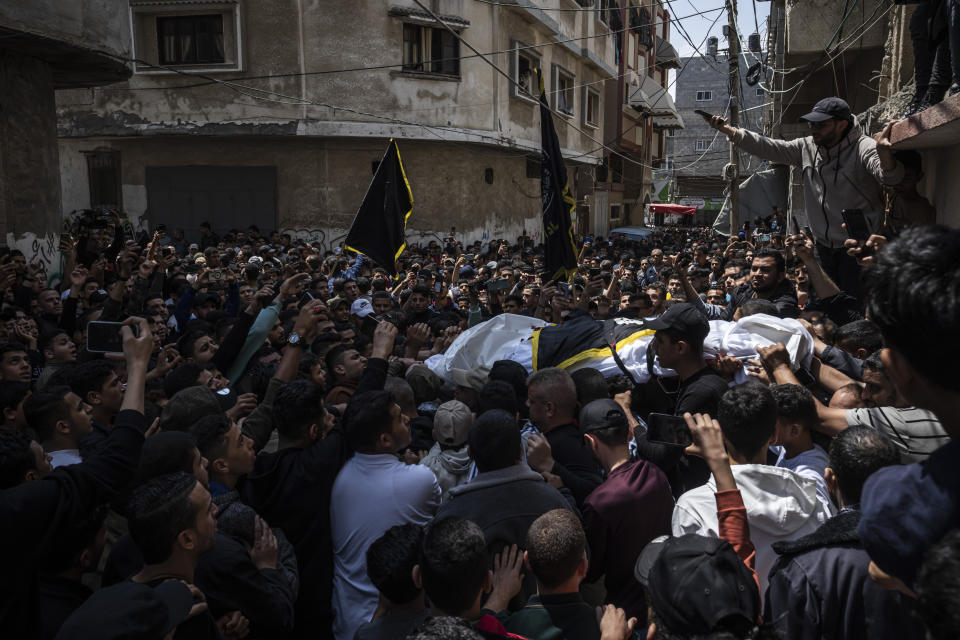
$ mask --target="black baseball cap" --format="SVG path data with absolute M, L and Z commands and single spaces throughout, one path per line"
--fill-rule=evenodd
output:
M 194 603 L 192 594 L 185 583 L 175 580 L 169 580 L 154 587 L 128 581 L 98 590 L 67 618 L 56 637 L 60 640 L 85 640 L 89 638 L 104 640 L 120 639 L 131 640 L 162 638 L 188 617 Z
M 691 534 L 676 537 L 663 536 L 650 542 L 641 553 L 635 565 L 634 576 L 646 589 L 657 617 L 668 630 L 676 634 L 705 635 L 721 630 L 742 632 L 755 626 L 760 612 L 760 598 L 757 584 L 751 573 L 729 543 L 722 539 Z
M 811 112 L 801 117 L 800 120 L 811 122 L 821 122 L 832 119 L 842 120 L 846 120 L 850 118 L 851 114 L 850 108 L 847 102 L 840 98 L 836 97 L 828 97 L 817 102 Z
M 651 329 L 655 330 L 672 329 L 684 336 L 703 341 L 709 333 L 709 323 L 706 317 L 690 303 L 679 303 L 670 307 L 660 316 L 651 320 L 645 320 L 643 325 L 644 329 Z
M 591 401 L 581 409 L 579 416 L 579 426 L 584 433 L 592 431 L 615 427 L 626 427 L 628 423 L 623 408 L 612 399 L 605 398 Z

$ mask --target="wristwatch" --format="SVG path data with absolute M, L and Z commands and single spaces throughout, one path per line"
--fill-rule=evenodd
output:
M 287 342 L 288 345 L 294 347 L 302 347 L 303 345 L 301 337 L 298 333 L 294 332 L 289 335 Z

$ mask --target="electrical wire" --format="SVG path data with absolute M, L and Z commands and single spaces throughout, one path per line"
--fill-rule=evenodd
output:
M 673 80 L 664 88 L 664 93 L 676 83 L 680 76 L 692 60 L 694 56 L 690 56 L 683 65 L 676 73 Z M 608 141 L 606 144 L 613 144 L 624 134 L 634 129 L 641 122 L 636 122 L 627 129 L 623 131 L 617 136 Z M 591 154 L 605 147 L 600 147 L 572 157 L 576 158 Z M 707 30 L 707 34 L 713 29 L 721 14 L 718 14 Z M 654 166 L 638 163 L 645 168 L 656 169 Z M 707 35 L 701 41 L 701 47 L 706 41 Z M 656 98 L 658 99 L 664 94 L 662 93 Z
M 166 70 L 186 77 L 201 78 L 207 82 L 169 87 L 156 87 L 163 90 L 214 85 L 222 85 L 239 94 L 257 101 L 263 101 L 286 105 L 313 106 L 328 108 L 335 114 L 337 110 L 379 120 L 420 128 L 430 133 L 442 141 L 455 144 L 460 144 L 442 137 L 435 131 L 450 132 L 460 132 L 460 128 L 413 122 L 360 110 L 307 99 L 241 84 L 233 79 L 223 79 L 162 65 L 153 64 L 144 60 L 124 58 L 120 56 L 111 56 L 126 62 L 133 62 L 151 68 Z M 578 158 L 603 149 L 631 164 L 647 168 L 655 168 L 632 159 L 594 138 L 588 133 L 568 122 L 569 126 L 601 146 L 592 151 L 574 156 L 570 159 Z M 474 51 L 476 55 L 462 58 L 480 57 L 493 66 L 513 84 L 519 84 L 511 77 L 485 58 L 486 54 L 482 54 L 467 43 L 454 31 L 459 40 Z M 488 140 L 496 144 L 502 144 L 502 139 L 474 131 L 473 135 L 482 140 Z M 687 18 L 722 11 L 721 7 L 694 13 L 683 18 Z M 291 77 L 311 74 L 296 73 L 292 74 L 253 77 L 253 79 L 267 77 Z M 538 45 L 529 48 L 552 46 L 566 41 L 555 41 Z M 401 65 L 385 65 L 381 67 L 363 68 L 362 70 L 381 68 L 394 68 Z M 676 81 L 682 68 L 673 81 L 662 91 L 666 92 Z M 434 14 L 434 20 L 453 30 Z M 658 22 L 679 22 L 681 17 Z M 518 49 L 514 48 L 494 53 L 506 53 Z M 331 73 L 345 70 L 328 70 L 320 73 Z M 718 14 L 711 26 L 715 25 L 721 14 Z M 570 39 L 581 40 L 587 37 Z M 429 13 L 433 14 L 418 2 Z
M 559 40 L 552 40 L 541 44 L 520 46 L 507 49 L 464 56 L 433 59 L 432 63 L 460 61 L 522 51 L 533 50 L 561 44 L 607 37 L 629 31 L 632 27 L 625 27 L 618 30 L 610 30 L 606 33 L 602 33 Z M 392 69 L 401 69 L 405 66 L 403 62 L 392 64 L 301 72 L 247 76 L 219 79 L 227 81 L 266 80 L 369 71 Z M 150 87 L 123 88 L 116 90 L 131 91 L 174 90 L 214 85 L 219 81 L 211 79 L 205 82 L 181 85 Z M 652 27 L 703 15 L 723 10 L 723 6 L 679 17 L 650 22 Z M 124 59 L 160 69 L 165 69 L 166 67 L 135 59 Z M 181 75 L 208 78 L 204 75 L 185 73 Z M 521 7 L 521 5 L 508 4 L 504 6 Z M 106 90 L 111 87 L 101 87 Z M 122 60 L 117 56 L 111 56 Z

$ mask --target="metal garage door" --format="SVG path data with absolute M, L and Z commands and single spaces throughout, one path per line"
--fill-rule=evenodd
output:
M 277 227 L 277 179 L 275 166 L 250 166 L 234 167 L 212 166 L 179 166 L 175 167 L 146 167 L 148 218 L 151 229 L 160 223 L 165 223 L 170 231 L 178 227 L 183 228 L 188 242 L 200 242 L 199 224 L 209 220 L 215 233 L 221 234 L 232 228 L 244 230 L 251 224 L 257 224 L 265 235 Z

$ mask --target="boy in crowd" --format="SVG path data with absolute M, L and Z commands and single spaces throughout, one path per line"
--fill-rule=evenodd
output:
M 782 384 L 769 387 L 777 403 L 777 415 L 775 443 L 771 448 L 778 456 L 775 466 L 785 468 L 812 479 L 817 483 L 817 495 L 825 505 L 830 505 L 830 495 L 823 475 L 828 463 L 827 453 L 818 445 L 813 442 L 811 432 L 818 421 L 815 401 L 811 393 L 803 387 L 791 384 Z

